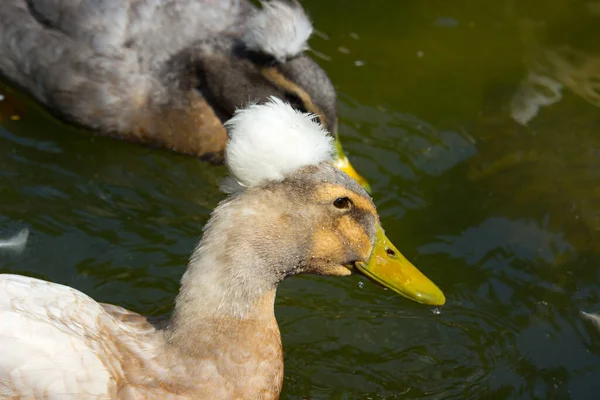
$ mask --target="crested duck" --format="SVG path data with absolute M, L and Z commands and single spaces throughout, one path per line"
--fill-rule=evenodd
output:
M 202 237 L 191 257 L 169 322 L 163 326 L 152 325 L 145 317 L 117 306 L 99 303 L 73 288 L 19 275 L 0 275 L 0 398 L 160 399 L 278 399 L 282 385 L 283 356 L 279 329 L 274 314 L 274 302 L 277 285 L 286 278 L 300 273 L 345 276 L 355 270 L 398 293 L 420 303 L 440 306 L 446 301 L 443 293 L 398 252 L 385 235 L 373 202 L 365 190 L 346 174 L 332 165 L 333 140 L 312 115 L 300 112 L 280 100 L 272 99 L 266 103 L 239 110 L 227 124 L 231 138 L 226 149 L 226 162 L 231 176 L 225 185 L 229 195 L 213 212 Z
M 313 28 L 302 7 L 295 1 L 276 0 L 263 1 L 260 9 L 246 0 L 4 0 L 0 9 L 0 74 L 26 91 L 63 119 L 106 135 L 158 147 L 214 161 L 221 161 L 227 137 L 223 122 L 250 102 L 263 102 L 273 95 L 285 99 L 297 109 L 317 115 L 324 126 L 337 137 L 336 93 L 326 73 L 304 53 Z M 369 189 L 367 181 L 355 172 L 344 153 L 338 139 L 336 165 Z

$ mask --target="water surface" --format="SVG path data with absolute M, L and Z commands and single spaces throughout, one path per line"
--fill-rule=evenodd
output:
M 339 93 L 340 130 L 354 165 L 370 179 L 385 229 L 401 251 L 443 289 L 449 301 L 440 314 L 405 300 L 357 276 L 344 279 L 308 276 L 286 280 L 278 292 L 277 309 L 287 361 L 282 399 L 595 399 L 600 389 L 600 334 L 579 316 L 579 310 L 600 312 L 600 44 L 600 2 L 568 1 L 408 1 L 311 0 L 304 3 L 319 30 L 311 41 L 312 53 L 330 75 Z M 7 237 L 27 226 L 31 231 L 28 247 L 22 255 L 0 253 L 0 270 L 40 277 L 76 287 L 98 300 L 118 304 L 146 314 L 168 315 L 189 255 L 212 208 L 224 197 L 216 188 L 225 171 L 185 157 L 99 137 L 63 125 L 12 88 L 0 84 L 0 234 Z

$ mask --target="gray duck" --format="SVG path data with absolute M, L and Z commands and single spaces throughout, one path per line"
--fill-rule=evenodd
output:
M 228 136 L 223 124 L 238 109 L 274 96 L 284 99 L 298 110 L 315 114 L 322 124 L 337 137 L 336 93 L 326 73 L 304 53 L 313 28 L 303 9 L 296 1 L 266 0 L 259 9 L 246 0 L 4 0 L 0 9 L 0 74 L 30 94 L 62 119 L 102 134 L 220 162 Z M 351 166 L 338 141 L 336 164 L 368 189 L 368 184 Z

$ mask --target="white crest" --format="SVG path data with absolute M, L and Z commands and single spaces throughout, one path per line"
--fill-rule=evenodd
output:
M 300 5 L 296 1 L 290 2 L 278 1 L 262 1 L 262 10 L 256 11 L 248 22 L 243 40 L 248 49 L 268 54 L 274 57 L 277 61 L 282 62 L 289 58 L 297 55 L 308 48 L 307 42 L 313 30 L 311 22 Z
M 236 111 L 234 115 L 226 124 L 230 138 L 225 151 L 226 163 L 235 180 L 245 187 L 261 184 L 266 181 L 280 181 L 302 167 L 331 160 L 333 151 L 332 138 L 320 124 L 314 121 L 314 115 L 298 111 L 274 96 L 265 104 L 255 105 Z

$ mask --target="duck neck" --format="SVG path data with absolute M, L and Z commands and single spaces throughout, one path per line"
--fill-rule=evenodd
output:
M 252 243 L 254 237 L 244 230 L 244 218 L 238 215 L 232 219 L 225 205 L 218 208 L 207 225 L 203 238 L 193 254 L 187 270 L 182 279 L 181 289 L 176 301 L 173 317 L 165 333 L 167 344 L 184 364 L 191 378 L 198 386 L 198 398 L 277 398 L 282 386 L 283 370 L 283 356 L 280 334 L 274 314 L 274 303 L 277 279 L 271 264 L 272 260 L 266 260 L 263 254 L 272 252 L 258 249 Z M 219 396 L 207 395 L 206 388 L 216 386 L 226 387 L 228 392 Z M 211 384 L 204 383 L 209 376 Z
M 274 303 L 277 280 L 271 260 L 265 259 L 264 252 L 256 248 L 252 242 L 256 238 L 243 231 L 243 218 L 236 214 L 235 209 L 227 202 L 217 209 L 208 223 L 202 239 L 192 255 L 188 268 L 182 279 L 180 292 L 177 297 L 173 316 L 168 333 L 169 343 L 185 347 L 187 353 L 205 352 L 210 348 L 209 341 L 217 342 L 223 339 L 234 341 L 240 340 L 240 344 L 248 343 L 248 337 L 236 337 L 246 329 L 255 332 L 269 331 L 276 335 L 279 343 L 279 333 L 274 315 Z

